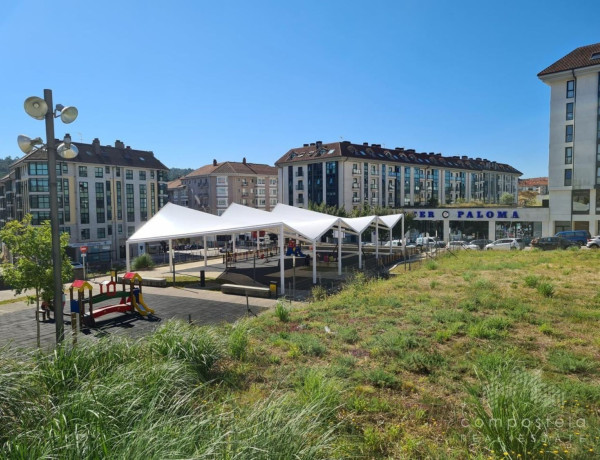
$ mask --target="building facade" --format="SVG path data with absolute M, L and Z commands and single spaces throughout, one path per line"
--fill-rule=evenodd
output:
M 563 230 L 587 230 L 594 234 L 599 234 L 600 230 L 600 43 L 578 48 L 557 61 L 539 73 L 538 77 L 550 87 L 549 184 L 549 191 L 551 228 L 555 232 Z
M 97 138 L 90 144 L 73 142 L 79 150 L 79 155 L 72 159 L 57 158 L 57 182 L 59 202 L 59 221 L 60 231 L 69 233 L 73 258 L 79 260 L 79 247 L 87 246 L 88 262 L 109 262 L 125 258 L 126 239 L 130 236 L 157 212 L 167 201 L 167 167 L 154 156 L 153 152 L 134 150 L 117 140 L 114 145 L 102 146 Z M 31 214 L 33 224 L 38 225 L 50 218 L 50 199 L 47 154 L 45 149 L 37 149 L 16 161 L 11 167 L 9 174 L 0 180 L 0 226 L 13 219 L 21 219 L 27 214 Z M 139 248 L 132 248 L 132 256 L 138 255 Z
M 432 206 L 464 202 L 499 203 L 502 195 L 509 193 L 516 204 L 518 190 L 517 181 L 521 173 L 511 166 L 479 158 L 473 159 L 466 156 L 445 157 L 438 153 L 420 153 L 402 148 L 389 149 L 377 144 L 353 144 L 348 141 L 325 144 L 319 141 L 289 151 L 276 162 L 280 187 L 279 200 L 285 204 L 306 208 L 311 203 L 342 207 L 348 211 L 365 205 L 398 208 Z
M 233 162 L 229 161 L 218 163 L 215 159 L 211 165 L 206 165 L 180 178 L 179 190 L 184 190 L 185 198 L 180 194 L 179 198 L 181 202 L 187 201 L 187 207 L 220 216 L 232 202 L 263 210 L 269 211 L 278 203 L 278 181 L 276 168 L 265 164 L 247 163 L 245 157 L 242 162 Z
M 179 178 L 172 181 L 168 182 L 167 186 L 168 196 L 168 201 L 174 204 L 186 207 L 188 207 L 188 201 L 187 186 L 183 185 L 181 179 Z

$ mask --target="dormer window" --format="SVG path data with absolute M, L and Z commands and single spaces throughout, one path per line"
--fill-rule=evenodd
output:
M 590 59 L 592 59 L 590 60 L 600 59 L 600 52 L 597 52 L 592 54 Z

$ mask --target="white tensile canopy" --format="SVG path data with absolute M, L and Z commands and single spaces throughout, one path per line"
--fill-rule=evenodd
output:
M 404 228 L 403 213 L 384 216 L 370 216 L 355 218 L 343 218 L 278 203 L 273 210 L 268 212 L 233 203 L 219 216 L 168 203 L 126 241 L 126 256 L 127 270 L 130 271 L 129 245 L 133 243 L 141 243 L 169 240 L 169 258 L 172 265 L 172 241 L 181 238 L 203 237 L 206 249 L 206 237 L 212 235 L 235 234 L 261 230 L 268 230 L 278 234 L 278 240 L 280 256 L 280 280 L 281 292 L 285 293 L 284 280 L 284 241 L 286 237 L 304 241 L 312 245 L 313 255 L 313 283 L 316 283 L 316 244 L 325 233 L 332 229 L 338 233 L 338 275 L 342 275 L 342 246 L 339 242 L 343 232 L 358 235 L 359 268 L 362 268 L 362 232 L 374 225 L 377 236 L 380 227 L 388 229 L 390 236 L 390 253 L 392 249 L 391 238 L 392 230 L 400 219 Z M 207 266 L 206 250 L 204 251 L 204 261 Z M 376 257 L 380 247 L 376 244 Z

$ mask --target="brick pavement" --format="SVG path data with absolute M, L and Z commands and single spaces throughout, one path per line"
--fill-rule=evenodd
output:
M 242 296 L 227 295 L 217 291 L 181 288 L 153 288 L 145 286 L 143 290 L 144 300 L 149 307 L 156 311 L 152 318 L 144 318 L 137 314 L 123 314 L 117 313 L 104 316 L 97 320 L 97 328 L 89 329 L 79 334 L 78 339 L 85 340 L 113 334 L 122 334 L 134 337 L 138 337 L 148 334 L 164 321 L 174 318 L 187 321 L 190 317 L 193 322 L 200 325 L 217 324 L 223 322 L 233 322 L 247 315 L 246 297 Z M 32 348 L 36 346 L 35 306 L 26 306 L 25 302 L 0 305 L 0 347 L 7 345 L 19 348 Z M 40 332 L 42 348 L 51 349 L 55 343 L 55 321 L 40 322 Z M 276 305 L 276 299 L 249 298 L 250 308 L 256 315 Z M 65 315 L 65 332 L 67 341 L 71 339 L 70 317 Z

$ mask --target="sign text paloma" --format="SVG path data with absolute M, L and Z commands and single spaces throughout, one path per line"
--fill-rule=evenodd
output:
M 494 219 L 492 218 L 501 219 L 519 219 L 518 211 L 514 210 L 513 211 L 499 210 L 498 211 L 490 210 L 484 211 L 480 210 L 472 211 L 460 210 L 456 212 L 456 219 Z M 436 219 L 436 211 L 430 211 L 414 211 L 414 218 L 418 219 L 429 218 Z M 443 218 L 450 218 L 450 213 L 446 210 L 441 213 Z

